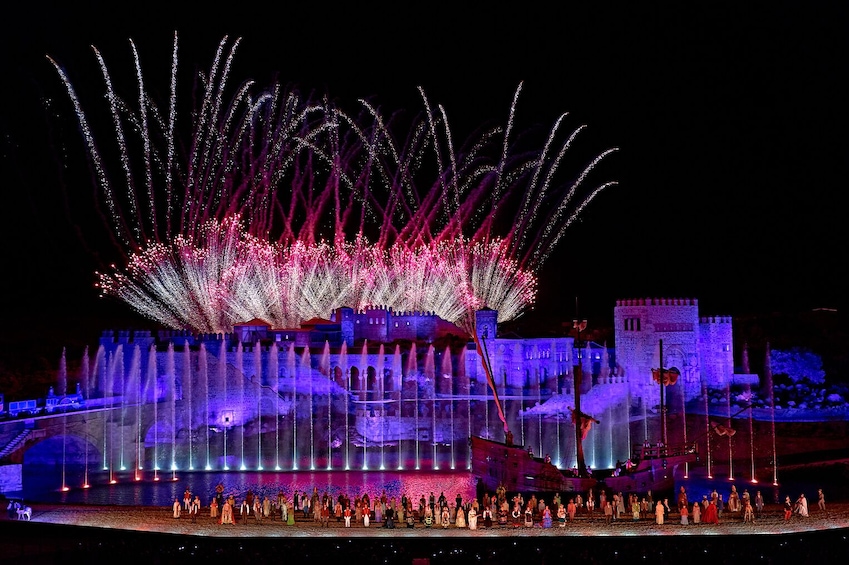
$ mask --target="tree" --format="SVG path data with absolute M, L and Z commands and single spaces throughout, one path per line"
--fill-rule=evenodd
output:
M 827 373 L 822 369 L 823 364 L 821 356 L 809 350 L 802 348 L 793 348 L 788 351 L 774 349 L 770 351 L 770 368 L 774 376 L 784 375 L 794 384 L 801 382 L 805 382 L 816 385 L 823 384 Z

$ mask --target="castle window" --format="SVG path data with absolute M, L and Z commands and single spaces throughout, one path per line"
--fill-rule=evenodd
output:
M 410 325 L 410 321 L 406 321 L 406 325 L 408 326 Z
M 394 325 L 394 327 L 397 327 L 395 328 L 399 327 L 399 325 L 397 321 L 396 321 Z
M 731 351 L 731 347 L 730 344 L 723 344 L 722 346 L 722 350 L 723 352 L 727 352 Z
M 640 331 L 641 327 L 641 323 L 640 318 L 625 318 L 624 321 L 624 326 L 625 331 Z

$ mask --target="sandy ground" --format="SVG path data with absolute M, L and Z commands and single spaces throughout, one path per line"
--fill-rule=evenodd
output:
M 694 555 L 698 562 L 727 563 L 745 561 L 822 565 L 849 554 L 849 503 L 831 503 L 825 513 L 813 507 L 810 517 L 784 521 L 781 507 L 768 504 L 762 517 L 751 523 L 743 523 L 741 517 L 725 515 L 719 524 L 681 525 L 677 513 L 661 526 L 652 520 L 620 520 L 607 525 L 599 516 L 591 520 L 584 516 L 562 528 L 499 528 L 471 530 L 452 527 L 383 528 L 376 525 L 345 528 L 334 520 L 327 528 L 303 518 L 292 527 L 274 520 L 259 522 L 250 518 L 247 524 L 221 525 L 207 515 L 198 517 L 196 522 L 185 516 L 175 520 L 170 508 L 109 506 L 36 505 L 30 522 L 0 518 L 0 554 L 5 562 L 48 563 L 90 562 L 155 563 L 209 562 L 220 558 L 229 563 L 260 563 L 282 559 L 281 553 L 300 556 L 299 562 L 345 558 L 346 562 L 372 562 L 413 565 L 535 563 L 633 563 L 635 559 L 678 564 Z

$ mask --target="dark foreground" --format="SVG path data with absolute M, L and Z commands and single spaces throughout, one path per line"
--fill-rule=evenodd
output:
M 173 519 L 169 509 L 129 507 L 36 506 L 30 522 L 7 519 L 4 514 L 0 523 L 0 554 L 4 562 L 31 563 L 107 562 L 182 563 L 223 559 L 228 563 L 259 563 L 292 560 L 305 564 L 328 558 L 349 563 L 432 564 L 629 563 L 643 562 L 680 564 L 684 560 L 712 563 L 829 563 L 849 556 L 849 504 L 833 504 L 825 514 L 813 509 L 810 518 L 795 517 L 785 523 L 778 507 L 771 508 L 753 524 L 746 524 L 737 518 L 724 520 L 718 525 L 681 525 L 676 514 L 661 527 L 649 519 L 635 522 L 626 519 L 609 525 L 600 519 L 582 519 L 564 528 L 512 528 L 469 531 L 452 527 L 447 529 L 422 527 L 386 529 L 377 526 L 344 528 L 334 522 L 326 529 L 310 521 L 300 521 L 294 526 L 286 526 L 277 521 L 222 526 L 206 515 L 193 522 L 187 518 Z

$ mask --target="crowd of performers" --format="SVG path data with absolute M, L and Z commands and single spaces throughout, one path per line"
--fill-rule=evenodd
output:
M 327 528 L 332 522 L 346 527 L 378 525 L 384 527 L 466 528 L 473 530 L 480 528 L 565 527 L 579 516 L 591 519 L 597 518 L 607 523 L 623 520 L 654 520 L 658 524 L 665 524 L 673 513 L 677 514 L 682 525 L 719 523 L 722 518 L 752 523 L 764 513 L 764 498 L 759 490 L 752 497 L 746 489 L 741 495 L 733 484 L 726 502 L 716 490 L 699 500 L 689 501 L 685 487 L 681 487 L 676 500 L 671 507 L 668 498 L 654 500 L 651 491 L 642 496 L 630 493 L 607 493 L 604 489 L 588 491 L 586 498 L 580 493 L 569 493 L 567 499 L 555 492 L 549 501 L 532 493 L 526 501 L 521 492 L 509 496 L 503 487 L 477 498 L 465 499 L 459 493 L 450 501 L 443 491 L 437 496 L 433 491 L 415 498 L 404 494 L 399 498 L 387 496 L 385 491 L 371 498 L 367 493 L 352 498 L 341 492 L 335 499 L 326 491 L 321 494 L 316 486 L 311 492 L 297 490 L 289 497 L 282 490 L 274 497 L 256 495 L 250 490 L 238 502 L 234 494 L 224 495 L 224 486 L 219 484 L 209 504 L 209 516 L 223 525 L 274 520 L 293 526 L 296 519 L 313 521 Z M 186 488 L 182 501 L 176 498 L 173 504 L 173 517 L 179 518 L 186 514 L 195 522 L 201 510 L 201 498 Z M 794 503 L 787 495 L 784 504 L 784 519 L 789 520 L 794 515 L 808 517 L 807 501 L 803 493 Z M 825 496 L 819 488 L 817 504 L 820 510 L 825 511 Z

